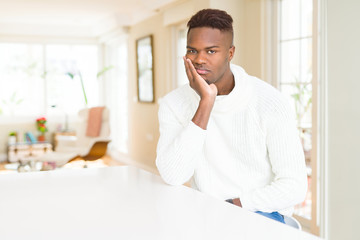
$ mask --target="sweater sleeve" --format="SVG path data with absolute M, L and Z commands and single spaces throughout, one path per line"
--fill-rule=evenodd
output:
M 281 102 L 269 113 L 265 126 L 266 130 L 266 140 L 268 155 L 274 175 L 273 181 L 269 184 L 261 188 L 259 188 L 247 193 L 240 197 L 243 207 L 252 211 L 260 211 L 269 212 L 278 211 L 289 208 L 303 201 L 305 197 L 307 189 L 307 179 L 304 154 L 303 150 L 292 113 L 292 108 L 287 103 Z
M 157 153 L 156 164 L 161 176 L 165 182 L 171 185 L 179 185 L 183 184 L 190 179 L 193 175 L 199 159 L 202 154 L 206 131 L 202 129 L 192 122 L 191 120 L 184 123 L 180 121 L 173 110 L 169 106 L 165 100 L 160 103 L 159 113 L 158 113 L 160 129 L 160 136 L 157 147 Z

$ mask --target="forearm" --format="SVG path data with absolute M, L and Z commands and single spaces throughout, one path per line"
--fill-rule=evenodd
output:
M 202 153 L 203 146 L 205 139 L 206 131 L 201 128 L 192 122 L 191 119 L 196 109 L 192 109 L 189 113 L 178 111 L 178 109 L 171 108 L 168 103 L 176 101 L 178 99 L 164 99 L 160 105 L 158 117 L 159 117 L 160 131 L 160 136 L 157 147 L 157 153 L 156 164 L 160 174 L 164 181 L 172 185 L 181 185 L 190 179 L 194 172 L 198 160 Z
M 298 173 L 295 172 L 286 177 L 282 177 L 261 188 L 256 189 L 254 190 L 231 199 L 227 199 L 226 201 L 233 204 L 247 209 L 253 211 L 258 211 L 269 212 L 280 211 L 284 209 L 290 208 L 304 200 L 307 188 L 307 184 L 306 177 L 300 170 Z
M 205 130 L 207 129 L 207 127 L 211 112 L 214 104 L 214 100 L 212 99 L 203 99 L 201 100 L 200 100 L 198 108 L 193 118 L 192 117 L 192 122 L 194 123 L 201 128 Z
M 252 191 L 244 194 L 240 198 L 243 207 L 249 210 L 254 211 L 258 211 L 271 212 L 278 211 L 292 207 L 304 200 L 306 194 L 307 186 L 306 176 L 302 174 L 298 174 L 297 176 L 293 176 L 285 178 L 278 179 L 272 182 L 266 186 Z
M 190 87 L 200 96 L 200 100 L 198 108 L 195 114 L 192 119 L 195 124 L 205 130 L 207 129 L 207 126 L 213 106 L 218 92 L 217 86 L 213 83 L 209 85 L 196 71 L 190 59 L 186 59 L 184 56 L 184 60 L 186 72 L 189 82 Z
M 186 182 L 192 177 L 198 161 L 202 154 L 202 150 L 205 138 L 205 131 L 197 126 L 193 123 L 190 123 L 187 127 L 179 131 L 175 136 L 172 141 L 167 141 L 176 133 L 167 131 L 163 133 L 160 137 L 158 145 L 156 164 L 161 176 L 167 184 L 176 185 L 180 185 Z

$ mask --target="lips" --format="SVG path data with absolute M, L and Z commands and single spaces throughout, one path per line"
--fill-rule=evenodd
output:
M 200 75 L 205 75 L 210 72 L 208 71 L 210 70 L 204 69 L 196 68 L 197 73 Z

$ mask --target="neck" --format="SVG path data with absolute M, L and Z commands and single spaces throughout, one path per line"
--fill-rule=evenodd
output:
M 235 82 L 234 77 L 230 69 L 224 75 L 224 81 L 219 82 L 218 85 L 216 82 L 215 84 L 218 90 L 218 94 L 216 95 L 228 95 L 233 89 L 235 85 Z

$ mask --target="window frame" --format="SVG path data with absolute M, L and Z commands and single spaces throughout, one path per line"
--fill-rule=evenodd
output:
M 318 141 L 319 135 L 318 128 L 319 124 L 318 117 L 318 101 L 319 97 L 318 93 L 319 89 L 318 75 L 319 75 L 318 69 L 319 63 L 318 64 L 319 32 L 318 21 L 319 15 L 318 0 L 312 0 L 313 6 L 312 27 L 312 79 L 311 83 L 312 87 L 312 140 L 311 163 L 311 170 L 312 168 L 311 178 L 312 182 L 311 187 L 312 198 L 311 209 L 311 220 L 307 219 L 301 216 L 295 215 L 295 218 L 300 222 L 304 229 L 316 235 L 320 235 L 320 230 L 319 226 L 323 226 L 318 221 L 323 218 L 323 211 L 319 211 L 320 198 L 319 195 L 321 189 L 318 188 L 319 180 L 324 178 L 320 174 L 324 171 L 320 171 L 319 160 L 318 147 L 321 146 Z M 279 19 L 280 9 L 280 0 L 268 0 L 265 4 L 265 17 L 263 18 L 263 22 L 265 39 L 268 39 L 269 43 L 264 45 L 265 69 L 265 79 L 276 88 L 279 88 L 280 84 L 279 79 L 280 67 L 280 51 L 279 47 L 280 35 L 280 23 Z
M 179 85 L 179 72 L 177 62 L 178 64 L 178 47 L 179 31 L 184 30 L 187 32 L 187 28 L 186 23 L 185 21 L 173 26 L 172 27 L 172 52 L 173 59 L 175 59 L 175 61 L 172 61 L 172 69 L 174 69 L 172 78 L 173 80 L 171 83 L 171 88 L 167 90 L 169 90 L 170 91 L 176 89 Z M 184 57 L 185 55 L 186 49 L 184 49 Z M 185 68 L 184 71 L 185 73 Z

